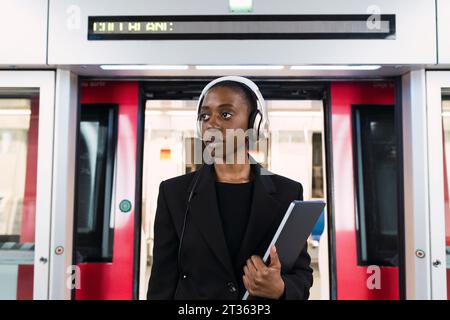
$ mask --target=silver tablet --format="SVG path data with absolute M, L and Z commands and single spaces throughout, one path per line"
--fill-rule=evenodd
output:
M 270 253 L 270 248 L 275 244 L 277 251 L 283 270 L 289 270 L 293 267 L 301 252 L 314 226 L 322 212 L 325 206 L 325 202 L 321 201 L 306 201 L 294 200 L 290 205 L 285 214 L 272 240 L 263 257 L 264 263 L 267 263 Z M 248 290 L 243 296 L 243 300 L 247 300 L 249 296 Z

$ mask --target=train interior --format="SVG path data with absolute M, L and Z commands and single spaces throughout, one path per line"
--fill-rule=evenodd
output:
M 193 171 L 197 166 L 194 160 L 195 148 L 200 148 L 199 143 L 195 137 L 196 101 L 192 95 L 199 92 L 180 83 L 177 88 L 169 88 L 180 96 L 178 101 L 171 97 L 164 97 L 151 91 L 150 85 L 146 87 L 145 119 L 143 185 L 140 284 L 139 298 L 145 298 L 148 280 L 151 269 L 153 237 L 153 227 L 156 199 L 160 182 L 165 179 Z M 261 84 L 261 89 L 266 92 L 271 128 L 267 152 L 252 151 L 252 156 L 262 165 L 272 171 L 298 181 L 304 181 L 304 199 L 325 199 L 325 182 L 323 128 L 324 124 L 322 94 L 321 89 L 293 86 L 288 84 L 271 86 L 270 83 Z M 323 268 L 328 265 L 327 250 L 323 248 L 324 254 L 319 257 L 319 245 L 326 243 L 326 234 L 323 238 L 324 223 L 322 219 L 318 226 L 320 230 L 309 240 L 309 251 L 312 257 L 315 279 L 311 298 L 321 299 L 321 280 L 327 283 L 328 279 L 319 273 L 319 263 Z

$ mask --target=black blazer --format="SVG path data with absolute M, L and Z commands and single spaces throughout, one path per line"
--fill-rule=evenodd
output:
M 254 254 L 263 256 L 291 201 L 304 198 L 301 184 L 285 177 L 270 173 L 258 164 L 252 164 L 251 169 L 254 174 L 254 182 L 252 204 L 247 228 L 243 238 L 242 244 L 235 266 L 229 256 L 222 228 L 216 197 L 214 171 L 214 165 L 203 165 L 199 171 L 163 181 L 160 185 L 154 229 L 153 264 L 147 294 L 147 299 L 224 299 L 233 300 L 241 298 L 239 291 L 246 292 L 242 282 L 243 268 L 247 259 Z M 285 284 L 285 299 L 307 299 L 313 282 L 309 256 L 306 244 L 292 270 L 282 270 L 281 274 Z M 182 275 L 179 271 L 177 262 L 179 242 L 188 198 L 198 173 L 199 177 L 190 204 L 182 246 L 181 261 Z M 235 271 L 242 272 L 235 276 Z

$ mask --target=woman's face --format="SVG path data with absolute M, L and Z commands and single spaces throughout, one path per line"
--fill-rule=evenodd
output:
M 238 89 L 225 87 L 215 87 L 208 91 L 202 102 L 199 112 L 199 119 L 201 123 L 201 130 L 202 136 L 207 147 L 209 146 L 212 150 L 211 155 L 215 156 L 215 152 L 218 148 L 222 148 L 224 157 L 231 152 L 235 153 L 239 150 L 245 150 L 245 141 L 235 136 L 233 145 L 235 147 L 228 151 L 226 147 L 227 141 L 226 131 L 232 129 L 232 130 L 241 129 L 243 133 L 248 129 L 249 113 L 250 107 L 243 94 Z M 221 139 L 217 138 L 218 135 Z M 217 134 L 219 131 L 221 134 Z

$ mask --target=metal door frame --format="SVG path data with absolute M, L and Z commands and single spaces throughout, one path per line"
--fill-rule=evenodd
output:
M 427 71 L 426 76 L 427 104 L 427 116 L 428 158 L 429 210 L 430 246 L 430 253 L 427 260 L 431 270 L 431 299 L 447 299 L 446 265 L 445 240 L 445 211 L 444 188 L 444 153 L 442 141 L 443 137 L 442 112 L 442 103 L 441 92 L 442 88 L 450 88 L 450 71 Z M 436 263 L 440 260 L 440 264 Z

